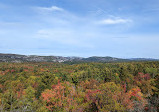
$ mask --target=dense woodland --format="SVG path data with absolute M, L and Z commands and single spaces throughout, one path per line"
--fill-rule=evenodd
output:
M 0 63 L 0 112 L 8 112 L 6 111 L 14 112 L 158 112 L 159 110 L 159 62 L 144 62 L 110 63 L 80 63 L 76 64 L 66 63 L 33 63 Z

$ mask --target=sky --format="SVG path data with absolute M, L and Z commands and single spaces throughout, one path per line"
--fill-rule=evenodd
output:
M 0 0 L 0 53 L 9 53 L 31 55 L 44 55 L 67 56 L 78 56 L 82 57 L 99 56 L 109 56 L 123 58 L 159 58 L 159 0 Z

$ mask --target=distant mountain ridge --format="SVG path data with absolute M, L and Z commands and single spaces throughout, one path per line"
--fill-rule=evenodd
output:
M 31 55 L 27 55 L 11 54 L 6 54 L 0 53 L 0 62 L 14 62 L 18 63 L 23 62 L 121 62 L 136 61 L 159 61 L 159 59 L 143 58 L 136 58 L 126 59 L 111 57 L 110 56 L 102 57 L 94 56 L 86 58 L 80 57 L 71 57 L 55 56 L 45 56 Z

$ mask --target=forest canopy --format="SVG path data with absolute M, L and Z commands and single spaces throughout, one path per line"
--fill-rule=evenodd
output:
M 0 63 L 0 111 L 3 112 L 7 111 L 14 112 L 155 112 L 159 111 L 159 62 L 142 62 L 100 63 L 80 63 L 76 64 L 58 63 L 53 63 L 41 62 L 39 63 L 27 62 L 25 63 Z

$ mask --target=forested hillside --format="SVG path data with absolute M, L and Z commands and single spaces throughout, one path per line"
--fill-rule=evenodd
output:
M 85 58 L 83 57 L 71 57 L 55 56 L 45 56 L 31 55 L 27 55 L 11 54 L 4 54 L 0 53 L 0 62 L 13 62 L 17 63 L 26 62 L 58 62 L 62 63 L 60 62 L 69 63 L 76 63 L 93 62 L 124 62 L 141 61 L 159 61 L 159 59 L 147 58 L 134 58 L 126 59 L 111 57 L 110 56 L 102 57 L 94 56 Z
M 28 62 L 24 63 L 0 63 L 0 112 L 8 112 L 6 111 L 14 112 L 158 112 L 159 110 L 159 62 L 138 62 L 116 63 L 83 63 L 75 64 L 53 63 L 41 62 L 39 63 Z

